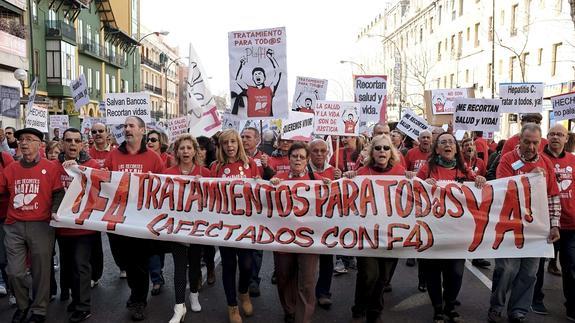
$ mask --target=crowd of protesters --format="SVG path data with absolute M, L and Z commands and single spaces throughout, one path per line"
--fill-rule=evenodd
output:
M 544 173 L 550 220 L 548 242 L 554 244 L 556 259 L 550 260 L 547 269 L 551 274 L 562 276 L 567 320 L 575 321 L 575 201 L 573 197 L 573 168 L 575 164 L 573 135 L 560 124 L 552 125 L 544 139 L 540 125 L 541 114 L 522 115 L 520 133 L 506 140 L 484 139 L 482 132 L 466 133 L 460 141 L 450 131 L 437 127 L 421 132 L 416 140 L 406 136 L 391 124 L 376 124 L 371 133 L 353 137 L 316 138 L 308 143 L 285 140 L 280 137 L 272 144 L 274 136 L 250 127 L 239 131 L 228 129 L 211 138 L 182 135 L 170 142 L 164 132 L 156 130 L 147 131 L 145 123 L 137 117 L 127 117 L 124 126 L 124 141 L 118 146 L 103 123 L 94 124 L 88 136 L 71 127 L 48 141 L 44 133 L 32 128 L 0 130 L 0 295 L 6 295 L 16 308 L 11 322 L 45 322 L 48 304 L 59 293 L 61 301 L 68 301 L 69 322 L 81 322 L 91 317 L 91 289 L 97 285 L 104 271 L 102 233 L 88 230 L 51 228 L 49 222 L 56 212 L 72 179 L 64 170 L 72 164 L 113 171 L 225 178 L 260 178 L 276 185 L 283 181 L 320 180 L 327 183 L 345 177 L 384 175 L 417 177 L 432 185 L 439 181 L 471 182 L 479 188 L 490 180 L 532 172 Z M 396 258 L 355 257 L 273 252 L 274 270 L 272 283 L 276 284 L 285 322 L 312 322 L 316 305 L 326 309 L 331 308 L 331 277 L 357 270 L 353 305 L 350 310 L 353 322 L 378 322 L 384 307 L 384 293 L 392 291 L 392 279 L 398 263 Z M 189 285 L 190 311 L 200 312 L 201 265 L 203 261 L 207 270 L 207 285 L 216 283 L 214 258 L 218 247 L 154 241 L 107 233 L 109 245 L 120 279 L 127 279 L 130 292 L 126 305 L 133 321 L 144 320 L 148 297 L 161 294 L 165 283 L 164 275 L 173 275 L 175 306 L 170 323 L 183 322 L 187 312 L 186 291 Z M 501 322 L 505 316 L 511 322 L 524 322 L 529 312 L 549 314 L 544 304 L 543 281 L 546 262 L 544 258 L 503 258 L 494 260 L 493 282 L 488 313 L 484 314 L 488 322 Z M 222 265 L 222 280 L 230 323 L 238 323 L 260 309 L 254 308 L 251 298 L 260 296 L 262 251 L 229 247 L 219 247 Z M 433 309 L 433 322 L 459 322 L 463 320 L 457 311 L 458 297 L 463 282 L 464 259 L 407 259 L 406 266 L 418 266 L 417 290 L 428 293 Z M 174 262 L 173 273 L 164 273 L 165 254 L 172 254 Z M 487 259 L 472 259 L 473 266 L 488 267 L 493 264 Z M 341 140 L 340 152 L 333 153 L 337 140 Z M 59 282 L 55 278 L 56 267 L 60 268 Z

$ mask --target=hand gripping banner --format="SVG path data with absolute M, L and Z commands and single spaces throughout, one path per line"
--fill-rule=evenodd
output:
M 550 230 L 544 177 L 538 174 L 522 175 L 488 182 L 481 190 L 472 183 L 441 182 L 432 186 L 421 180 L 394 176 L 374 176 L 340 180 L 325 184 L 320 181 L 285 181 L 276 186 L 260 180 L 197 178 L 182 176 L 112 172 L 74 166 L 68 170 L 74 179 L 52 223 L 56 227 L 89 229 L 140 238 L 287 252 L 409 258 L 491 258 L 514 257 L 552 257 L 554 248 L 545 242 Z

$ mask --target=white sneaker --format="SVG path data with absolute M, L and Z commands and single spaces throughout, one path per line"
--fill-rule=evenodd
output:
M 184 321 L 186 312 L 187 312 L 186 308 L 185 303 L 181 304 L 176 304 L 174 307 L 174 314 L 170 320 L 169 323 L 179 323 Z
M 201 310 L 201 306 L 199 302 L 199 293 L 195 293 L 191 292 L 190 294 L 190 298 L 191 308 L 193 312 L 200 312 Z
M 93 288 L 99 284 L 99 281 L 95 281 L 91 280 L 91 288 Z
M 0 285 L 0 295 L 4 296 L 7 295 L 7 290 L 5 286 L 4 285 Z
M 9 298 L 9 305 L 12 306 L 16 306 L 17 304 L 17 303 L 16 299 L 14 295 L 10 295 Z
M 335 264 L 334 268 L 334 272 L 337 274 L 344 274 L 348 272 L 342 260 L 340 259 L 338 259 Z
M 127 272 L 123 270 L 123 271 L 120 272 L 120 278 L 123 279 L 127 278 Z

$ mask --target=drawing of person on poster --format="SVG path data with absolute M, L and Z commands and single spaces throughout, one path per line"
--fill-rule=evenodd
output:
M 355 128 L 358 122 L 358 118 L 352 113 L 345 111 L 342 116 L 343 122 L 345 126 L 345 133 L 348 134 L 354 134 L 355 132 Z
M 310 93 L 300 92 L 296 100 L 297 106 L 296 111 L 309 113 L 313 113 L 313 104 L 314 100 L 319 100 L 318 90 L 317 89 Z M 303 99 L 303 105 L 301 99 L 304 94 L 306 95 Z M 314 98 L 311 97 L 313 96 Z
M 247 97 L 247 115 L 250 117 L 269 117 L 273 116 L 272 102 L 281 80 L 282 73 L 277 71 L 278 64 L 274 56 L 274 53 L 272 49 L 267 49 L 265 56 L 271 61 L 274 73 L 273 78 L 268 82 L 269 86 L 266 83 L 267 77 L 266 72 L 263 67 L 258 66 L 254 68 L 251 73 L 252 77 L 253 85 L 248 84 L 242 80 L 242 68 L 246 65 L 247 61 L 245 57 L 240 60 L 240 65 L 236 74 L 236 81 L 242 92 L 238 95 Z M 234 106 L 235 110 L 239 107 Z

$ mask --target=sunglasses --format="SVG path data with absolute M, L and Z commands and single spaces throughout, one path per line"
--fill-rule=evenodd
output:
M 77 143 L 81 143 L 83 142 L 82 139 L 81 139 L 66 138 L 63 140 L 67 143 L 73 143 L 73 142 Z
M 99 130 L 92 130 L 91 132 L 92 134 L 103 133 L 106 131 L 102 129 L 97 129 Z
M 159 139 L 155 138 L 148 138 L 147 141 L 150 142 L 155 143 L 159 141 Z
M 391 147 L 387 145 L 378 145 L 373 147 L 373 149 L 376 151 L 381 151 L 383 149 L 384 151 L 388 151 L 391 150 Z

